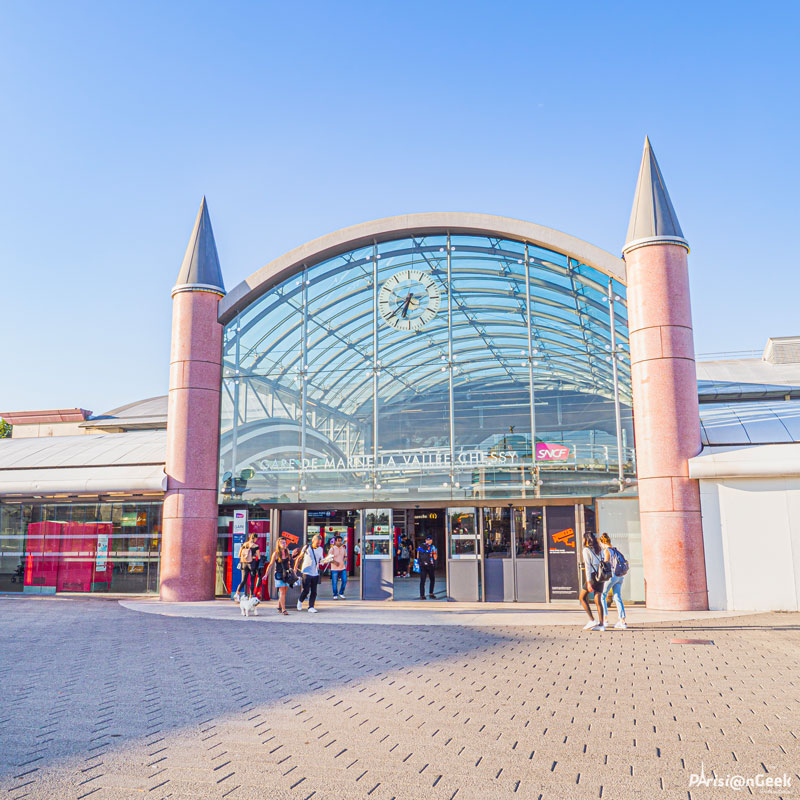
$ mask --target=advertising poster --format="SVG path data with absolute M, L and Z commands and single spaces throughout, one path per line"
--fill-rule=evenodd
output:
M 573 506 L 549 506 L 546 515 L 550 598 L 555 600 L 578 599 L 579 589 L 576 549 L 575 511 Z
M 280 512 L 280 535 L 286 539 L 288 547 L 292 550 L 302 547 L 305 543 L 305 513 L 301 510 L 286 510 Z
M 133 560 L 129 562 L 128 573 L 132 574 L 136 573 L 140 574 L 144 572 L 145 566 L 144 560 Z M 131 554 L 136 553 L 144 553 L 145 549 L 145 545 L 130 545 L 128 549 Z
M 108 545 L 109 539 L 108 534 L 104 534 L 98 533 L 97 537 L 96 552 L 96 559 L 95 570 L 98 572 L 105 571 L 108 558 Z

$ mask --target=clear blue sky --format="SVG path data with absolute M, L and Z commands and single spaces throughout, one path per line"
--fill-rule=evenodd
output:
M 171 292 L 200 200 L 206 193 L 228 289 L 285 250 L 343 226 L 398 213 L 434 210 L 479 211 L 522 218 L 566 231 L 618 254 L 623 243 L 645 133 L 649 134 L 689 243 L 697 353 L 762 348 L 767 336 L 800 334 L 797 240 L 798 32 L 800 2 L 396 2 L 50 2 L 0 1 L 0 250 L 3 362 L 0 410 L 83 406 L 97 412 L 167 390 Z

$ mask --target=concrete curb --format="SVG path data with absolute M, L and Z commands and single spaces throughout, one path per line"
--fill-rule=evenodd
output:
M 313 616 L 290 607 L 288 616 L 277 614 L 274 600 L 258 605 L 259 616 L 242 617 L 238 605 L 230 601 L 220 600 L 195 603 L 163 603 L 157 600 L 143 601 L 120 600 L 120 606 L 135 612 L 185 618 L 226 620 L 230 622 L 288 624 L 382 624 L 386 625 L 492 627 L 496 626 L 527 627 L 567 626 L 580 628 L 587 620 L 585 613 L 578 608 L 555 608 L 539 604 L 516 604 L 510 609 L 507 604 L 430 604 L 424 605 L 408 603 L 370 603 L 362 601 L 317 602 L 319 613 Z M 676 612 L 656 611 L 633 606 L 629 611 L 628 621 L 631 629 L 649 623 L 680 622 L 752 615 L 749 611 Z M 611 611 L 609 630 L 613 630 L 613 625 L 617 620 L 616 611 Z

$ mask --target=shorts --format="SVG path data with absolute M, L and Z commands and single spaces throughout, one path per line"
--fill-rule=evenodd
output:
M 598 580 L 590 582 L 587 582 L 585 575 L 581 570 L 581 583 L 582 587 L 590 592 L 599 594 L 602 590 L 603 582 Z M 593 578 L 597 576 L 593 574 Z
M 283 582 L 285 581 L 276 578 L 275 580 L 275 584 L 276 588 L 281 588 L 290 586 L 288 585 L 290 584 Z

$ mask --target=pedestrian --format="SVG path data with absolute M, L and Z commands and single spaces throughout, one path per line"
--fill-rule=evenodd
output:
M 285 538 L 281 536 L 277 540 L 275 550 L 272 555 L 265 571 L 265 579 L 273 563 L 275 568 L 275 585 L 278 592 L 277 612 L 287 616 L 286 599 L 287 588 L 294 584 L 296 578 L 291 568 L 291 555 Z
M 333 600 L 346 599 L 344 592 L 347 584 L 347 573 L 345 561 L 345 550 L 342 536 L 337 535 L 333 543 L 329 549 L 327 557 L 331 559 L 330 564 Z
M 614 629 L 627 629 L 626 613 L 621 594 L 621 588 L 624 578 L 624 574 L 619 574 L 620 554 L 616 548 L 612 547 L 610 538 L 607 533 L 603 533 L 600 538 L 600 542 L 603 553 L 603 560 L 610 565 L 611 575 L 604 583 L 601 596 L 604 620 L 608 621 L 607 595 L 611 592 L 615 602 L 619 618 Z
M 433 543 L 433 537 L 427 534 L 424 545 L 420 545 L 417 549 L 416 555 L 420 570 L 420 599 L 425 599 L 425 582 L 427 577 L 429 584 L 429 588 L 428 599 L 435 599 L 434 586 L 435 588 L 435 572 L 438 553 L 436 548 Z
M 303 589 L 297 603 L 297 611 L 303 611 L 303 602 L 309 597 L 308 613 L 317 613 L 315 605 L 319 580 L 319 573 L 320 565 L 324 558 L 323 550 L 319 534 L 315 534 L 312 538 L 310 545 L 306 545 L 298 556 L 295 562 L 295 571 L 302 560 L 302 566 L 299 567 L 303 583 Z
M 411 544 L 407 537 L 404 537 L 401 541 L 399 549 L 398 562 L 398 571 L 399 577 L 409 577 L 409 568 L 411 548 Z
M 354 546 L 355 566 L 359 569 L 361 562 L 361 548 L 360 537 Z
M 245 592 L 247 597 L 251 596 L 255 593 L 256 585 L 258 578 L 258 571 L 260 551 L 258 546 L 256 533 L 251 533 L 245 542 L 243 542 L 239 550 L 238 557 L 242 578 L 240 583 L 234 594 L 234 601 L 238 602 L 241 598 L 241 594 L 242 587 L 245 587 Z M 248 582 L 250 583 L 252 588 L 248 587 Z
M 605 631 L 603 608 L 601 597 L 603 585 L 601 551 L 594 533 L 584 533 L 582 554 L 584 583 L 579 596 L 579 601 L 591 620 L 584 626 L 584 630 Z M 597 609 L 599 622 L 595 623 L 587 598 L 590 592 L 594 592 L 594 599 Z

